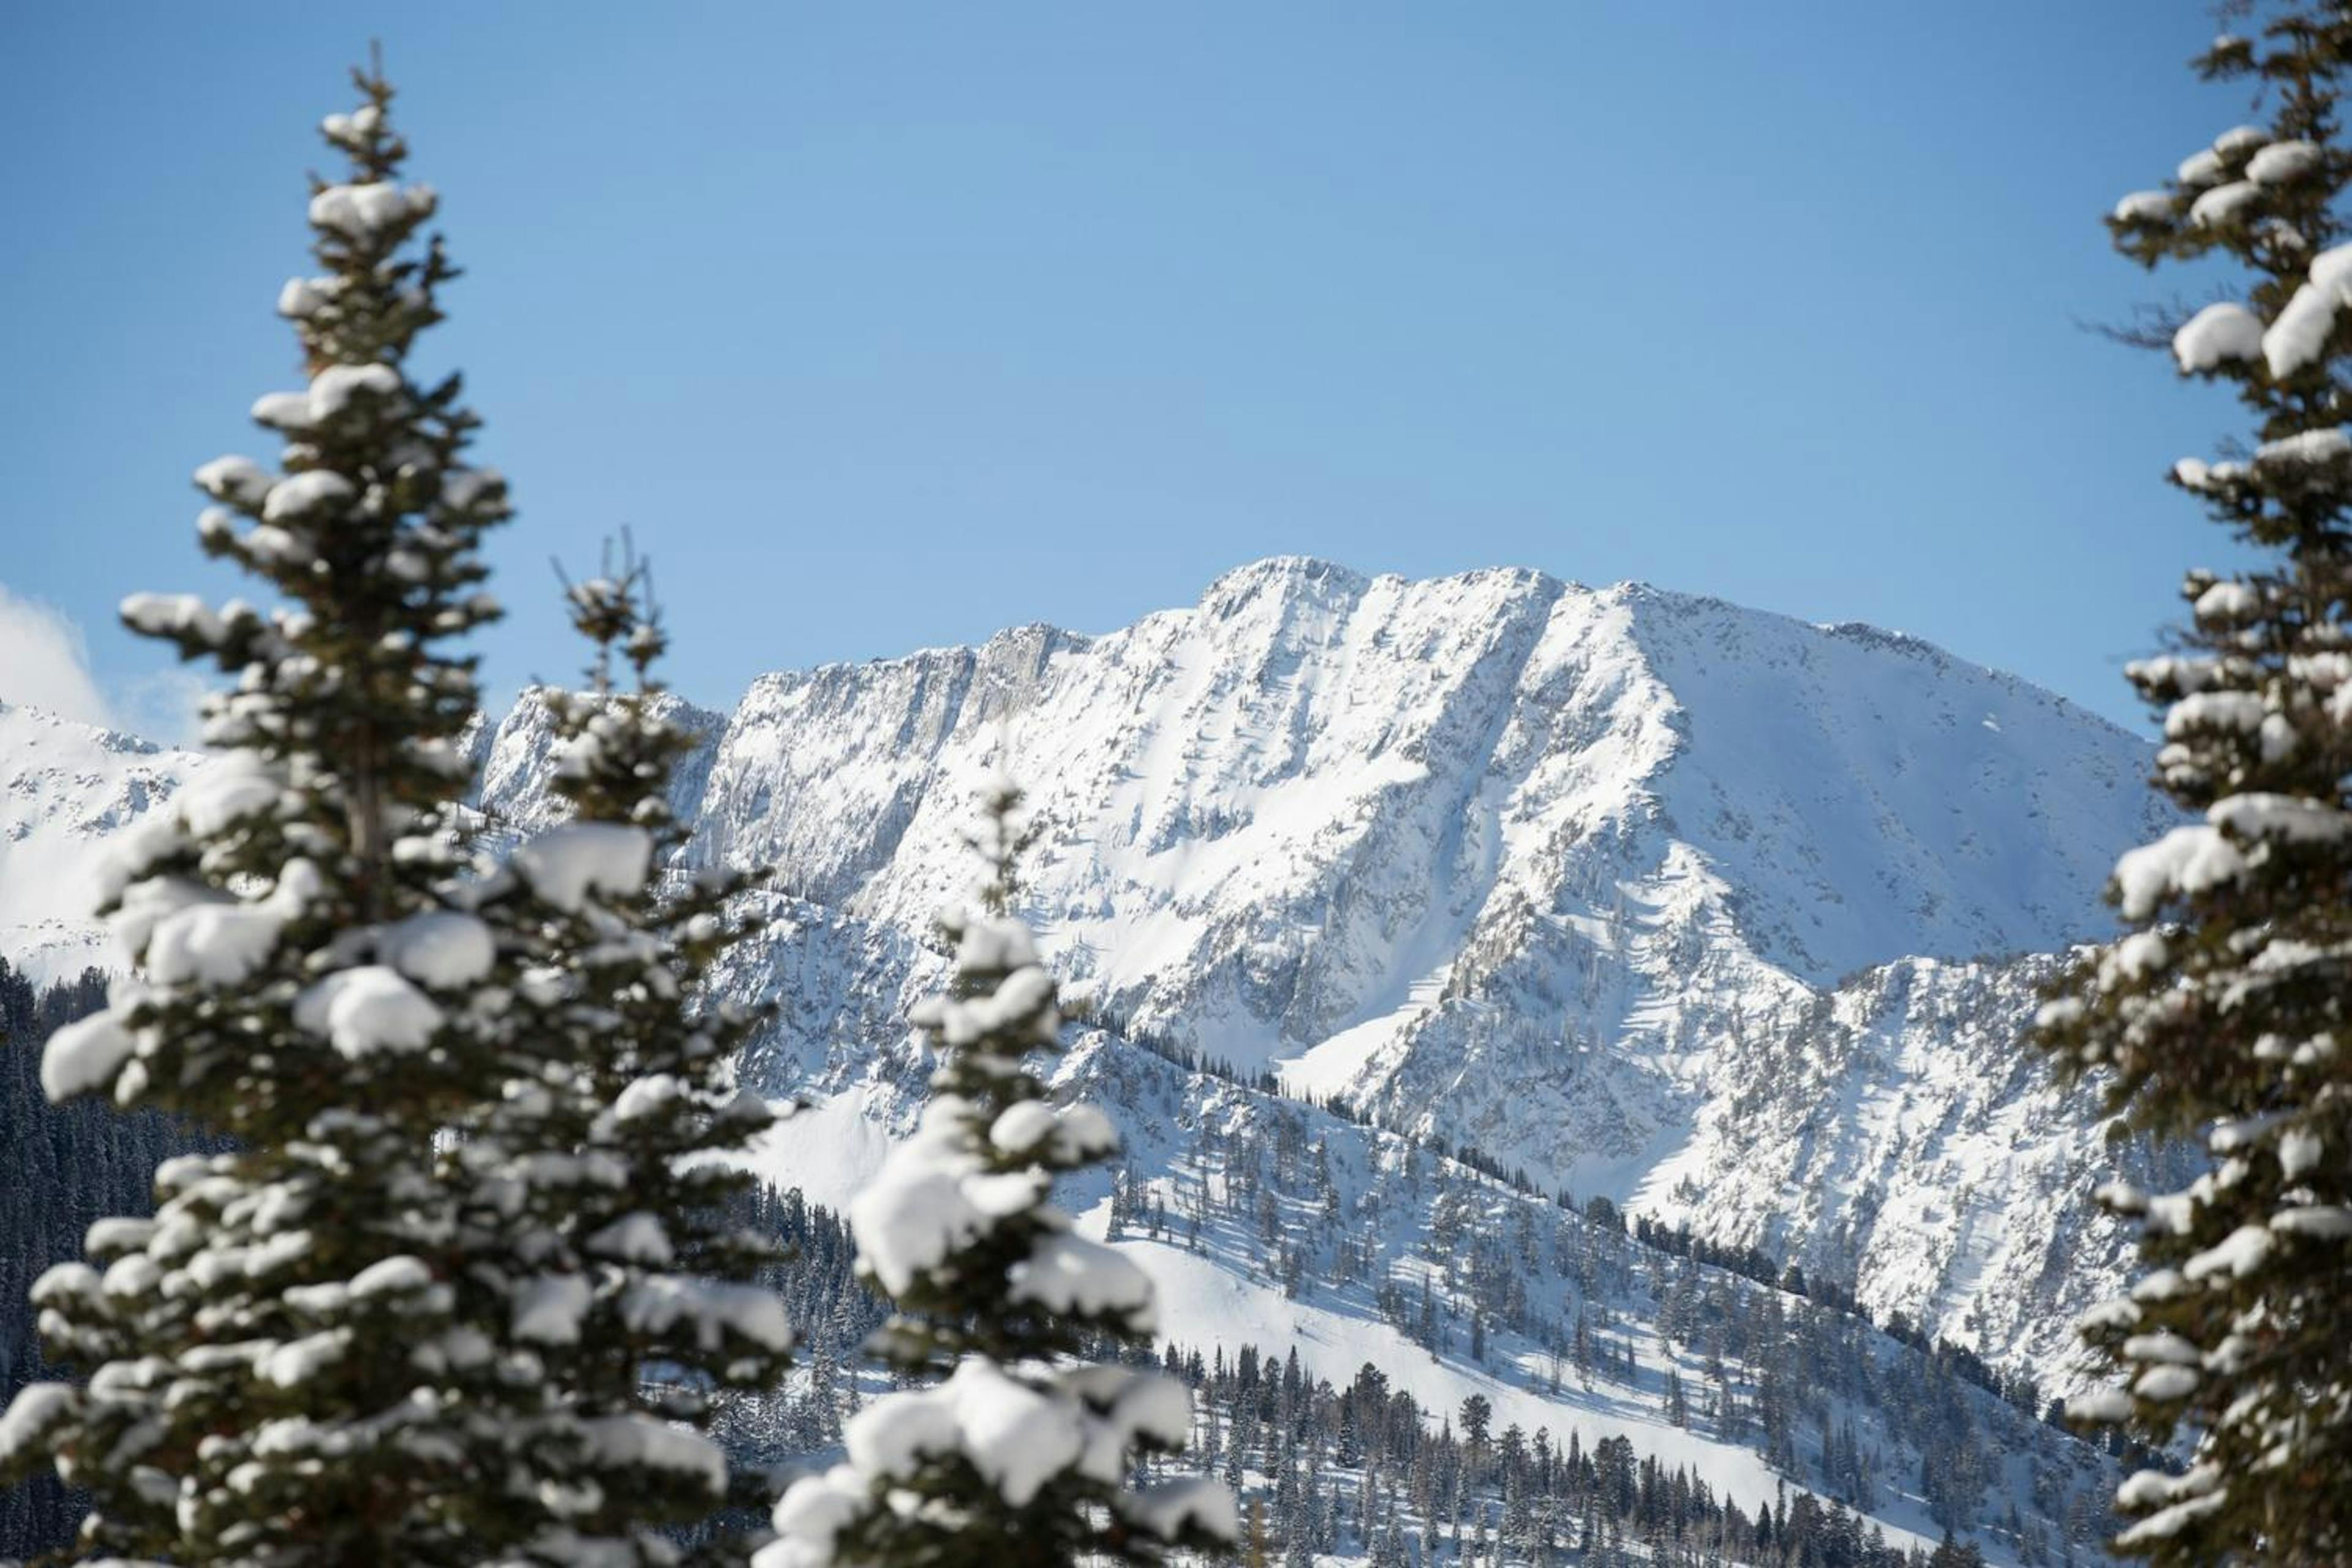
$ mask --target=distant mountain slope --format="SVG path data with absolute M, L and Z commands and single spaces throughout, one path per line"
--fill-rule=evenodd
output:
M 0 954 L 37 983 L 71 978 L 88 964 L 110 965 L 117 961 L 90 915 L 100 854 L 106 840 L 167 799 L 200 760 L 198 756 L 53 715 L 43 710 L 0 700 Z
M 965 877 L 959 834 L 979 772 L 1002 747 L 1045 826 L 1025 885 L 1028 908 L 1074 991 L 1132 1035 L 1168 1038 L 1316 1097 L 1342 1096 L 1399 1128 L 1472 1147 L 1547 1188 L 1611 1195 L 1727 1244 L 1763 1246 L 1991 1356 L 2061 1376 L 2073 1342 L 2060 1323 L 2110 1279 L 2121 1239 L 2084 1197 L 2099 1151 L 2095 1115 L 2011 1047 L 2039 970 L 1979 956 L 2047 953 L 2105 927 L 2096 894 L 2116 853 L 2162 828 L 2165 810 L 2142 785 L 2146 743 L 2040 689 L 1906 638 L 1853 626 L 1824 627 L 1633 584 L 1598 591 L 1510 570 L 1414 584 L 1278 558 L 1221 577 L 1197 604 L 1097 637 L 1028 626 L 968 648 L 761 678 L 698 760 L 693 860 L 761 867 L 866 946 L 844 984 L 781 928 L 768 963 L 799 1003 L 789 1072 L 854 1081 L 898 1033 L 930 912 Z M 524 817 L 544 725 L 520 710 L 490 745 L 488 800 Z

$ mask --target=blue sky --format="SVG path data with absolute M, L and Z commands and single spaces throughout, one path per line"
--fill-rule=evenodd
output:
M 760 670 L 966 641 L 1029 619 L 1098 630 L 1194 597 L 1223 569 L 1291 551 L 1415 575 L 1515 563 L 1594 584 L 1635 577 L 1817 619 L 1863 619 L 1913 632 L 2137 723 L 2119 668 L 2174 614 L 2179 569 L 2222 556 L 2223 540 L 2158 475 L 2237 427 L 2226 398 L 2075 329 L 2171 290 L 2109 253 L 2098 214 L 2248 112 L 2242 92 L 2200 85 L 2181 65 L 2211 31 L 2202 4 L 2000 5 L 402 5 L 0 6 L 0 584 L 83 627 L 98 685 L 126 716 L 146 716 L 166 658 L 113 626 L 111 605 L 132 588 L 234 590 L 194 549 L 188 470 L 222 451 L 272 452 L 243 410 L 296 375 L 275 292 L 305 262 L 302 173 L 330 164 L 310 127 L 348 102 L 342 68 L 382 37 L 420 177 L 436 183 L 461 280 L 427 363 L 460 365 L 523 512 L 495 552 L 511 616 L 485 646 L 494 687 L 572 670 L 546 561 L 584 562 L 624 523 L 654 555 L 676 636 L 675 684 L 699 701 L 730 703 Z

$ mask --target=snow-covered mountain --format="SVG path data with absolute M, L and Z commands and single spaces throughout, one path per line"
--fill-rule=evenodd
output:
M 1595 590 L 1516 570 L 1414 583 L 1284 557 L 1227 574 L 1197 604 L 1098 637 L 1024 626 L 982 646 L 761 678 L 730 717 L 696 716 L 709 739 L 681 792 L 697 825 L 689 858 L 772 868 L 793 909 L 749 960 L 745 982 L 787 996 L 772 1079 L 874 1100 L 907 1002 L 934 977 L 922 938 L 930 914 L 966 878 L 960 832 L 982 768 L 998 754 L 1026 785 L 1044 831 L 1026 880 L 1027 907 L 1072 990 L 1126 1035 L 1173 1042 L 1311 1098 L 1340 1097 L 1393 1128 L 1474 1150 L 1548 1190 L 1606 1195 L 1724 1244 L 1759 1247 L 2000 1363 L 2065 1383 L 2072 1315 L 2106 1285 L 2122 1237 L 2084 1198 L 2101 1149 L 2094 1113 L 2012 1047 L 2049 953 L 2105 928 L 2097 893 L 2116 854 L 2163 826 L 2142 741 L 2029 684 L 1871 627 L 1817 626 L 1634 584 Z M 523 822 L 541 814 L 545 728 L 528 702 L 483 741 L 487 804 Z M 867 1152 L 904 1106 L 883 1094 Z
M 761 678 L 731 714 L 677 707 L 703 740 L 674 792 L 694 831 L 682 859 L 769 870 L 768 924 L 728 970 L 728 986 L 782 1006 L 744 1070 L 764 1089 L 810 1099 L 766 1156 L 773 1178 L 836 1205 L 871 1173 L 921 1089 L 905 1009 L 940 975 L 928 925 L 971 874 L 961 837 L 983 770 L 1000 759 L 1027 788 L 1041 832 L 1022 893 L 1055 967 L 1099 1026 L 1064 1071 L 1110 1104 L 1133 1148 L 1122 1204 L 1207 1216 L 1197 1246 L 1129 1235 L 1171 1279 L 1190 1342 L 1295 1342 L 1315 1373 L 1344 1384 L 1363 1358 L 1423 1357 L 1425 1405 L 1474 1389 L 1671 1454 L 1705 1443 L 1660 1423 L 1654 1394 L 1538 1392 L 1545 1331 L 1584 1309 L 1647 1312 L 1660 1299 L 1528 1275 L 1551 1300 L 1498 1335 L 1491 1365 L 1433 1355 L 1380 1311 L 1358 1268 L 1397 1282 L 1426 1275 L 1438 1195 L 1391 1192 L 1410 1147 L 1525 1177 L 1505 1205 L 1602 1198 L 1722 1249 L 1751 1249 L 2058 1393 L 2079 1380 L 2070 1321 L 2116 1283 L 2126 1237 L 2087 1203 L 2105 1131 L 2087 1095 L 2062 1090 L 2014 1041 L 2055 952 L 2107 927 L 2096 896 L 2117 853 L 2166 826 L 2140 740 L 2029 684 L 1867 626 L 1822 626 L 1630 584 L 1596 590 L 1517 570 L 1413 583 L 1287 557 L 1228 573 L 1194 605 L 1095 637 L 1030 626 L 969 647 Z M 0 774 L 11 782 L 0 870 L 0 950 L 96 951 L 68 914 L 78 858 L 173 784 L 191 758 L 0 710 Z M 1373 1254 L 1367 1263 L 1311 1222 L 1219 1240 L 1234 1181 L 1204 1165 L 1203 1131 L 1293 1115 L 1342 1171 L 1330 1210 Z M 549 731 L 529 699 L 474 738 L 485 810 L 520 827 L 548 818 Z M 1480 1316 L 1470 1280 L 1448 1264 L 1433 1286 L 1443 1310 Z M 1701 1466 L 1747 1495 L 1767 1479 L 1748 1453 Z M 1916 1484 L 1926 1439 L 1886 1426 L 1880 1437 Z M 1879 1517 L 1927 1530 L 1926 1516 L 1890 1482 Z M 1643 1327 L 1651 1377 L 1682 1353 Z M 1108 1190 L 1092 1194 L 1089 1225 L 1111 1225 Z
M 121 733 L 57 717 L 40 709 L 0 700 L 0 955 L 38 983 L 71 975 L 89 964 L 111 967 L 120 962 L 89 913 L 96 894 L 98 862 L 104 842 L 167 799 L 199 759 Z

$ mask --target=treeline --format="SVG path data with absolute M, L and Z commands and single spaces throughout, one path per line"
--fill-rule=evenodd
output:
M 1344 1387 L 1306 1373 L 1297 1351 L 1199 1349 L 1170 1345 L 1155 1359 L 1195 1390 L 1195 1436 L 1183 1465 L 1208 1468 L 1243 1496 L 1253 1550 L 1266 1563 L 1301 1568 L 1321 1555 L 1360 1557 L 1379 1568 L 1444 1564 L 1752 1564 L 1759 1568 L 1963 1568 L 1984 1561 L 1976 1548 L 1952 1542 L 1934 1552 L 1890 1546 L 1879 1527 L 1843 1499 L 1785 1488 L 1752 1513 L 1689 1468 L 1636 1454 L 1630 1438 L 1612 1436 L 1587 1447 L 1580 1436 L 1495 1424 L 1489 1402 L 1475 1394 L 1451 1411 L 1426 1407 L 1370 1363 Z M 842 1424 L 874 1394 L 875 1373 L 858 1372 L 857 1346 L 880 1321 L 880 1309 L 853 1271 L 854 1246 L 842 1218 L 798 1193 L 761 1191 L 748 1212 L 791 1243 L 796 1257 L 776 1277 L 805 1333 L 803 1365 L 782 1394 L 745 1402 L 730 1414 L 730 1439 L 768 1460 L 805 1468 L 840 1446 Z M 2070 1562 L 2072 1548 L 2048 1549 L 2024 1530 L 2027 1561 Z
M 1554 1442 L 1549 1432 L 1486 1431 L 1479 1410 L 1425 1411 L 1370 1365 L 1345 1390 L 1301 1374 L 1295 1353 L 1171 1352 L 1169 1363 L 1198 1389 L 1208 1461 L 1257 1501 L 1256 1527 L 1281 1561 L 1309 1552 L 1361 1553 L 1375 1563 L 1612 1562 L 1637 1549 L 1654 1561 L 1891 1567 L 1922 1561 L 1878 1542 L 1865 1514 L 1895 1479 L 1887 1455 L 1832 1414 L 1830 1394 L 1885 1409 L 1923 1445 L 1917 1481 L 1944 1523 L 2000 1530 L 2028 1562 L 2064 1563 L 2105 1521 L 2054 1485 L 2034 1500 L 2067 1524 L 2052 1538 L 2017 1516 L 1982 1521 L 1979 1503 L 2000 1456 L 1951 1385 L 1969 1367 L 1906 1336 L 1924 1358 L 1881 1367 L 1842 1308 L 1791 1309 L 1781 1281 L 1682 1230 L 1625 1218 L 1605 1199 L 1558 1206 L 1549 1227 L 1524 1204 L 1501 1226 L 1481 1213 L 1475 1183 L 1408 1141 L 1393 1194 L 1416 1202 L 1429 1184 L 1433 1262 L 1414 1290 L 1382 1268 L 1360 1204 L 1346 1201 L 1326 1145 L 1296 1107 L 1275 1104 L 1271 1117 L 1229 1130 L 1194 1129 L 1194 1164 L 1219 1171 L 1215 1202 L 1205 1181 L 1179 1216 L 1124 1174 L 1113 1183 L 1115 1225 L 1199 1243 L 1202 1222 L 1238 1226 L 1265 1244 L 1287 1291 L 1362 1286 L 1385 1319 L 1435 1354 L 1460 1349 L 1485 1363 L 1489 1332 L 1518 1334 L 1540 1348 L 1553 1393 L 1566 1377 L 1621 1383 L 1658 1399 L 1668 1420 L 1756 1447 L 1786 1474 L 1810 1479 L 1831 1500 L 1801 1491 L 1751 1515 L 1686 1471 L 1636 1458 L 1625 1439 Z M 92 1218 L 148 1209 L 152 1165 L 190 1142 L 167 1122 L 80 1100 L 52 1108 L 38 1086 L 39 1044 L 51 1030 L 102 1005 L 105 979 L 96 972 L 43 989 L 0 963 L 5 1142 L 15 1190 L 42 1194 L 0 1266 L 0 1348 L 11 1392 L 39 1371 L 26 1288 L 49 1263 L 74 1256 Z M 725 1424 L 730 1445 L 780 1462 L 838 1447 L 844 1421 L 862 1406 L 858 1349 L 884 1314 L 854 1271 L 855 1246 L 841 1217 L 792 1192 L 759 1187 L 744 1197 L 744 1222 L 785 1240 L 793 1255 L 768 1277 L 805 1336 L 802 1366 L 781 1393 L 740 1402 Z M 53 1481 L 0 1493 L 0 1552 L 26 1553 L 61 1543 L 80 1511 Z M 1646 1282 L 1662 1342 L 1689 1348 L 1706 1369 L 1698 1377 L 1638 1364 L 1623 1302 Z M 1528 1289 L 1551 1275 L 1573 1292 L 1570 1315 L 1550 1313 Z M 1328 1221 L 1319 1247 L 1303 1219 Z M 1727 1275 L 1770 1287 L 1748 1295 Z
M 2103 1468 L 2095 1450 L 2015 1405 L 1984 1398 L 1981 1364 L 1888 1342 L 1862 1314 L 1718 1266 L 1685 1236 L 1632 1228 L 1605 1199 L 1579 1206 L 1511 1190 L 1392 1134 L 1340 1155 L 1296 1103 L 1234 1101 L 1233 1115 L 1192 1115 L 1179 1085 L 1154 1081 L 1155 1068 L 1104 1058 L 1097 1092 L 1153 1116 L 1172 1106 L 1189 1143 L 1160 1175 L 1122 1171 L 1110 1192 L 1112 1234 L 1134 1234 L 1217 1255 L 1295 1298 L 1339 1300 L 1438 1358 L 1454 1357 L 1557 1396 L 1571 1380 L 1589 1394 L 1613 1387 L 1670 1423 L 1759 1453 L 1781 1473 L 1866 1513 L 1905 1491 L 1924 1500 L 1937 1525 L 2005 1538 L 2026 1562 L 2058 1561 L 2106 1529 Z
M 2046 1399 L 2031 1374 L 2003 1373 L 1971 1350 L 1937 1336 L 1931 1337 L 1898 1310 L 1882 1321 L 1859 1303 L 1851 1286 L 1824 1275 L 1811 1275 L 1793 1262 L 1784 1267 L 1757 1247 L 1726 1247 L 1693 1236 L 1686 1223 L 1670 1226 L 1647 1215 L 1628 1215 L 1611 1199 L 1598 1194 L 1580 1202 L 1567 1188 L 1546 1194 L 1523 1166 L 1510 1166 L 1470 1145 L 1397 1129 L 1343 1096 L 1293 1093 L 1270 1071 L 1244 1072 L 1230 1062 L 1149 1030 L 1138 1031 L 1098 1010 L 1087 1020 L 1115 1038 L 1175 1067 L 1393 1137 L 1438 1158 L 1450 1161 L 1532 1201 L 1547 1202 L 1595 1224 L 1616 1227 L 1647 1248 L 1722 1269 L 1856 1318 L 1933 1359 L 1955 1376 L 2007 1402 L 2025 1415 L 2063 1430 L 2060 1402 Z M 2128 1457 L 2137 1450 L 2117 1434 L 2104 1445 L 2113 1454 Z
M 1473 1394 L 1454 1412 L 1428 1410 L 1369 1362 L 1344 1389 L 1304 1373 L 1295 1348 L 1279 1356 L 1244 1345 L 1234 1356 L 1169 1348 L 1163 1363 L 1195 1386 L 1204 1415 L 1197 1441 L 1204 1458 L 1250 1500 L 1254 1544 L 1287 1568 L 1307 1568 L 1318 1554 L 1360 1555 L 1376 1568 L 1441 1563 L 1471 1565 L 1583 1563 L 1752 1564 L 1787 1568 L 1960 1568 L 1984 1561 L 1976 1548 L 1949 1542 L 1934 1552 L 1889 1546 L 1880 1527 L 1843 1503 L 1783 1489 L 1751 1515 L 1688 1468 L 1637 1455 L 1629 1437 L 1605 1436 L 1588 1448 L 1572 1429 L 1563 1440 L 1512 1424 L 1496 1431 L 1488 1401 Z

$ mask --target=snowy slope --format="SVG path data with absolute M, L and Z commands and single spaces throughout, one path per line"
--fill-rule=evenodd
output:
M 56 717 L 44 710 L 0 701 L 0 955 L 38 983 L 76 973 L 88 964 L 111 966 L 120 962 L 103 931 L 90 918 L 100 853 L 106 839 L 167 799 L 200 760 L 194 754 L 167 750 L 128 735 Z
M 1906 961 L 2049 952 L 2104 927 L 2096 893 L 2116 854 L 2161 826 L 2141 742 L 2028 684 L 1866 627 L 1823 627 L 1632 584 L 1597 590 L 1506 570 L 1417 584 L 1286 558 L 1229 573 L 1198 604 L 1099 637 L 1021 627 L 980 647 L 762 678 L 697 762 L 701 816 L 689 858 L 764 868 L 803 909 L 747 961 L 788 1004 L 766 1070 L 776 1086 L 865 1082 L 920 984 L 923 928 L 967 874 L 959 835 L 981 767 L 1003 747 L 1045 825 L 1026 902 L 1070 988 L 1128 1034 L 1172 1040 L 1318 1098 L 1341 1095 L 1398 1128 L 1473 1147 L 1546 1188 L 1611 1195 L 1728 1243 L 1762 1246 L 1988 1355 L 2063 1383 L 2068 1310 L 2109 1279 L 2119 1239 L 2082 1196 L 2098 1138 L 2091 1109 L 2007 1047 L 2032 1003 L 2031 969 L 1936 965 L 1913 987 Z M 1881 1044 L 1816 1070 L 1813 1019 L 1825 1008 Z M 504 737 L 489 754 L 493 781 L 532 773 Z
M 2112 1464 L 2091 1448 L 1933 1367 L 1915 1351 L 1797 1297 L 1637 1245 L 1620 1229 L 1469 1170 L 1394 1134 L 1177 1065 L 1101 1031 L 1082 1031 L 1058 1075 L 1063 1089 L 1108 1109 L 1122 1130 L 1126 1160 L 1115 1178 L 1081 1181 L 1067 1194 L 1087 1234 L 1108 1237 L 1148 1267 L 1160 1293 L 1165 1338 L 1188 1350 L 1297 1353 L 1307 1373 L 1345 1388 L 1368 1365 L 1436 1417 L 1476 1394 L 1492 1405 L 1495 1426 L 1593 1444 L 1622 1436 L 1643 1457 L 1691 1472 L 1750 1512 L 1790 1484 L 1826 1497 L 1852 1495 L 1820 1440 L 1831 1424 L 1853 1431 L 1869 1474 L 1853 1500 L 1898 1543 L 1932 1545 L 1942 1526 L 1921 1490 L 1922 1478 L 1958 1452 L 1975 1456 L 1983 1481 L 1946 1513 L 1997 1563 L 2021 1561 L 2023 1540 L 2056 1541 L 2072 1510 L 2091 1510 L 2113 1484 Z M 770 1168 L 806 1178 L 813 1201 L 843 1204 L 863 1185 L 884 1152 L 873 1128 L 892 1090 L 872 1079 L 817 1102 L 775 1132 Z M 1688 1391 L 1689 1414 L 1677 1420 L 1666 1387 L 1670 1371 Z M 2027 1531 L 2007 1533 L 2001 1516 L 2018 1501 Z M 1468 1327 L 1474 1315 L 1485 1322 L 1483 1351 Z M 1598 1354 L 1572 1349 L 1589 1329 Z
M 1194 605 L 1097 637 L 1024 626 L 972 648 L 762 677 L 730 715 L 676 706 L 704 742 L 682 771 L 674 804 L 698 827 L 688 858 L 771 869 L 784 910 L 743 984 L 784 999 L 786 1025 L 762 1049 L 774 1087 L 865 1083 L 919 985 L 929 916 L 967 875 L 960 832 L 980 767 L 1003 745 L 1045 825 L 1027 904 L 1070 988 L 1129 1035 L 1171 1039 L 1320 1099 L 1340 1095 L 1401 1129 L 1470 1146 L 1548 1189 L 1606 1194 L 1726 1243 L 1759 1246 L 1993 1357 L 2058 1378 L 2072 1343 L 2058 1323 L 2110 1277 L 2118 1238 L 2081 1195 L 2099 1147 L 2094 1116 L 2009 1047 L 2039 971 L 1977 958 L 2050 952 L 2105 927 L 2095 894 L 2116 853 L 2161 826 L 2141 742 L 2028 684 L 1866 627 L 1823 627 L 1633 584 L 1595 590 L 1516 570 L 1415 583 L 1285 557 L 1228 573 Z M 187 756 L 13 710 L 0 710 L 8 839 L 0 853 L 0 952 L 66 965 L 103 950 L 72 916 L 90 847 L 184 774 Z M 546 817 L 547 724 L 530 695 L 473 739 L 492 818 L 526 827 Z
M 1914 958 L 1874 968 L 1767 1023 L 1742 1021 L 1725 1049 L 1725 1080 L 1742 1087 L 1700 1108 L 1686 1140 L 1644 1174 L 1631 1207 L 1722 1242 L 1748 1247 L 1851 1288 L 1861 1306 L 1882 1321 L 1897 1314 L 2002 1366 L 2029 1370 L 2053 1388 L 2074 1389 L 2088 1362 L 2072 1325 L 2095 1302 L 2120 1291 L 2131 1230 L 2084 1200 L 2095 1184 L 2116 1175 L 2119 1156 L 2134 1180 L 2168 1191 L 2191 1179 L 2177 1155 L 2166 1170 L 2145 1145 L 2111 1146 L 2088 1093 L 2059 1091 L 2036 1058 L 2017 1047 L 2018 1031 L 2060 961 L 2042 957 L 1969 963 Z

